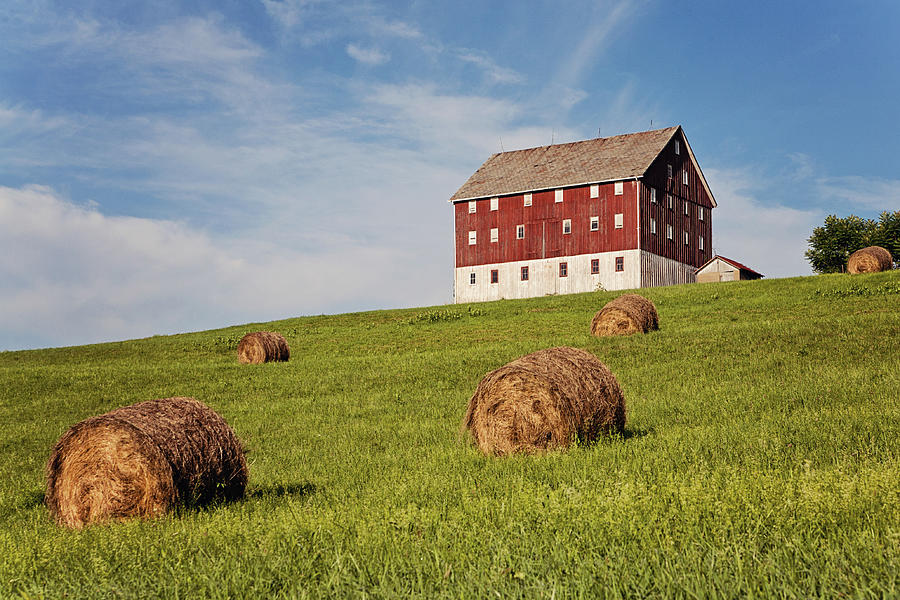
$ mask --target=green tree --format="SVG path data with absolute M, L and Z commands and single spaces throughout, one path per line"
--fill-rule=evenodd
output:
M 857 250 L 871 245 L 877 226 L 874 220 L 861 218 L 854 215 L 839 219 L 836 215 L 828 215 L 822 227 L 816 227 L 808 240 L 809 248 L 804 254 L 816 273 L 822 273 L 845 272 L 849 254 Z
M 854 215 L 842 218 L 832 215 L 827 216 L 823 226 L 816 227 L 808 240 L 809 247 L 805 254 L 815 273 L 845 272 L 849 255 L 857 250 L 872 245 L 882 246 L 890 252 L 896 265 L 900 260 L 900 211 L 892 212 L 885 211 L 881 213 L 879 220 L 864 219 Z

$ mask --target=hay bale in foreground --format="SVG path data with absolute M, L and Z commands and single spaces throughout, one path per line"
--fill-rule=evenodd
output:
M 871 246 L 858 250 L 851 254 L 848 260 L 848 273 L 855 274 L 886 271 L 892 269 L 893 264 L 893 260 L 892 256 L 888 250 L 879 246 Z
M 290 357 L 290 349 L 285 339 L 281 334 L 273 332 L 253 332 L 245 335 L 238 344 L 238 361 L 243 364 L 257 364 L 276 361 L 288 361 Z
M 176 397 L 141 402 L 84 420 L 69 428 L 54 447 L 47 465 L 45 502 L 51 514 L 59 524 L 78 529 L 89 523 L 114 519 L 157 516 L 180 504 L 202 504 L 217 498 L 231 500 L 242 497 L 249 474 L 241 444 L 224 419 L 211 409 L 193 398 Z
M 591 334 L 598 337 L 618 335 L 630 335 L 634 333 L 646 333 L 651 330 L 658 330 L 658 316 L 654 303 L 648 299 L 636 294 L 624 294 L 607 303 L 601 310 L 596 313 L 591 322 Z
M 470 431 L 478 448 L 486 454 L 503 455 L 519 452 L 530 452 L 567 447 L 576 439 L 582 442 L 591 442 L 603 434 L 623 431 L 626 419 L 625 396 L 612 372 L 591 353 L 570 347 L 557 347 L 536 352 L 522 357 L 486 374 L 471 397 L 462 426 Z

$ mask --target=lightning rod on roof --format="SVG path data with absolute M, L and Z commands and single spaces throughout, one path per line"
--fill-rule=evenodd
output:
M 499 137 L 499 141 L 501 152 L 504 152 L 504 150 L 502 142 L 502 136 L 497 136 Z

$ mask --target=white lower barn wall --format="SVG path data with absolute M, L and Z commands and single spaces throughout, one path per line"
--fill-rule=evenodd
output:
M 575 293 L 594 291 L 600 286 L 606 290 L 632 289 L 694 282 L 697 268 L 641 250 L 623 251 L 521 261 L 455 268 L 455 303 L 459 303 L 535 297 L 547 295 Z M 620 272 L 615 271 L 615 257 L 623 257 L 624 270 Z M 599 274 L 591 274 L 591 262 L 594 258 L 599 260 Z M 559 277 L 559 265 L 563 262 L 567 263 L 567 277 Z M 529 280 L 521 281 L 521 269 L 524 265 L 529 268 Z M 491 270 L 498 270 L 498 283 L 490 283 Z M 475 273 L 475 284 L 470 283 L 471 273 Z
M 696 282 L 696 276 L 697 268 L 686 264 L 645 251 L 641 251 L 641 280 L 640 287 L 654 287 Z
M 640 287 L 641 250 L 624 251 L 521 261 L 455 268 L 455 302 L 460 303 L 534 297 L 557 294 L 577 293 L 597 290 L 599 284 L 608 291 Z M 599 274 L 591 274 L 591 259 L 599 259 Z M 622 257 L 624 269 L 620 272 L 615 271 L 615 257 Z M 529 279 L 521 282 L 521 269 L 524 265 L 529 268 Z M 498 272 L 499 283 L 490 284 L 490 274 L 495 268 Z M 567 263 L 567 277 L 559 277 L 559 264 Z M 475 273 L 475 284 L 470 284 L 470 276 Z

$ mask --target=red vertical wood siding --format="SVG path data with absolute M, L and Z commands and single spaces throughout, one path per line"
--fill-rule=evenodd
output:
M 613 183 L 599 184 L 599 198 L 590 198 L 590 185 L 563 189 L 564 199 L 562 203 L 555 203 L 555 189 L 532 193 L 532 206 L 524 206 L 524 193 L 499 197 L 498 211 L 490 211 L 490 198 L 476 200 L 476 213 L 468 213 L 468 200 L 454 203 L 455 219 L 456 263 L 457 267 L 632 249 L 640 248 L 639 223 L 637 214 L 639 182 L 633 180 L 623 182 L 623 195 L 615 196 Z M 623 214 L 623 227 L 615 230 L 614 221 L 616 212 Z M 599 217 L 599 231 L 590 231 L 590 217 Z M 525 239 L 516 239 L 516 227 L 521 224 L 525 226 Z M 497 243 L 490 243 L 491 228 L 498 228 L 499 238 Z M 563 234 L 563 222 L 566 218 L 571 220 L 571 234 Z M 468 245 L 468 231 L 477 231 L 475 245 Z
M 642 178 L 640 196 L 641 230 L 641 249 L 696 267 L 700 266 L 712 257 L 712 202 L 688 153 L 683 136 L 679 133 L 660 154 Z M 650 186 L 656 189 L 657 204 L 650 203 Z M 667 225 L 673 225 L 673 240 L 666 239 Z M 651 234 L 650 217 L 656 218 L 656 234 Z M 674 208 L 669 210 L 667 194 L 674 196 Z M 683 185 L 682 172 L 688 170 L 688 185 Z M 674 140 L 680 142 L 680 154 L 675 155 Z M 668 178 L 667 164 L 672 164 L 673 178 Z M 704 221 L 699 220 L 699 209 L 702 205 L 704 209 Z M 703 251 L 698 247 L 701 235 L 705 241 Z M 688 231 L 688 245 L 684 244 L 683 231 Z M 688 215 L 683 214 L 685 202 L 688 206 Z

